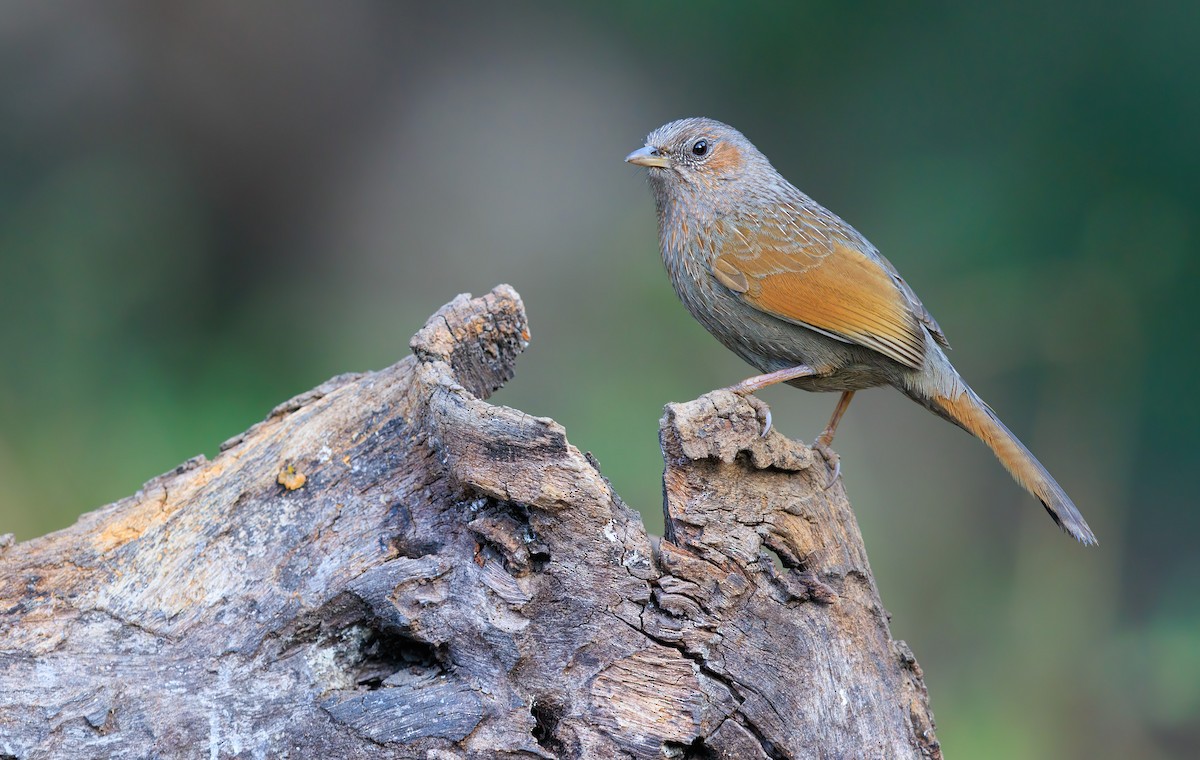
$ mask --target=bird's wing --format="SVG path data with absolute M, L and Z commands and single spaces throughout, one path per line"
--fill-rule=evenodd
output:
M 906 296 L 914 312 L 938 344 L 944 348 L 950 349 L 949 342 L 943 330 L 911 288 L 886 258 L 872 247 L 873 254 L 886 269 Z
M 749 305 L 782 320 L 801 325 L 846 342 L 867 347 L 915 370 L 924 364 L 925 344 L 921 321 L 905 287 L 883 258 L 875 259 L 873 251 L 862 237 L 827 232 L 829 222 L 841 222 L 831 215 L 819 226 L 807 223 L 804 216 L 783 208 L 776 217 L 720 221 L 716 230 L 719 243 L 710 267 L 715 278 Z

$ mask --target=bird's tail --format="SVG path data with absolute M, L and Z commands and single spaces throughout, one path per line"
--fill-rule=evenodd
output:
M 1044 467 L 973 391 L 967 388 L 955 398 L 943 395 L 935 395 L 931 398 L 922 400 L 931 410 L 961 427 L 985 443 L 1017 482 L 1040 501 L 1055 522 L 1078 541 L 1086 545 L 1096 544 L 1097 540 L 1081 514 L 1068 496 Z

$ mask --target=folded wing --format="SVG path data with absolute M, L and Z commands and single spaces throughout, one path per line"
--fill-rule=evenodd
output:
M 793 216 L 784 212 L 779 221 L 757 219 L 752 224 L 724 222 L 719 225 L 717 239 L 722 240 L 710 267 L 715 278 L 749 305 L 775 317 L 878 352 L 906 366 L 917 369 L 924 364 L 925 344 L 924 331 L 912 303 L 892 270 L 851 240 L 820 233 L 819 228 L 798 223 Z

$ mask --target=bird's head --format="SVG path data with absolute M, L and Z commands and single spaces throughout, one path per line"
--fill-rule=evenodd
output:
M 624 161 L 646 167 L 657 199 L 660 203 L 691 196 L 706 196 L 714 201 L 733 190 L 728 184 L 774 172 L 765 158 L 741 133 L 726 124 L 707 118 L 693 117 L 670 122 L 649 133 L 643 147 L 629 154 Z

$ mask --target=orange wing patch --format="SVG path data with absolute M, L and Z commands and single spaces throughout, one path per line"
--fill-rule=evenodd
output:
M 903 293 L 885 269 L 862 252 L 839 241 L 822 240 L 803 246 L 783 237 L 735 230 L 736 234 L 726 239 L 722 254 L 713 261 L 713 276 L 751 306 L 771 315 L 874 350 L 915 370 L 924 365 L 924 334 Z M 741 290 L 730 283 L 747 283 Z

